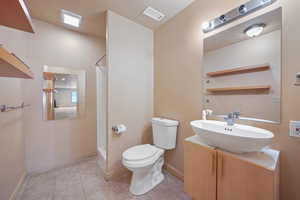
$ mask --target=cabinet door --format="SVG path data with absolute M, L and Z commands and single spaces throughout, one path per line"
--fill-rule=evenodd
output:
M 191 196 L 193 200 L 216 200 L 216 178 L 217 157 L 216 150 L 197 144 L 191 142 L 185 141 L 184 148 L 184 186 L 185 192 Z
M 273 172 L 266 169 L 262 167 L 246 161 L 240 159 L 228 153 L 217 150 L 218 162 L 218 168 L 217 172 L 218 176 L 217 181 L 217 199 L 220 200 L 275 200 L 274 185 L 274 179 Z

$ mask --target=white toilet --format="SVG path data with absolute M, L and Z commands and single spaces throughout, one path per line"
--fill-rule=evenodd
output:
M 154 145 L 147 144 L 134 146 L 126 150 L 122 155 L 122 161 L 123 165 L 133 172 L 130 188 L 130 192 L 135 195 L 141 195 L 146 193 L 152 189 L 157 185 L 163 181 L 164 177 L 162 171 L 162 167 L 164 163 L 164 159 L 163 155 L 165 150 L 175 149 L 176 144 L 176 140 L 178 121 L 171 120 L 160 118 L 152 118 L 152 123 L 153 137 Z

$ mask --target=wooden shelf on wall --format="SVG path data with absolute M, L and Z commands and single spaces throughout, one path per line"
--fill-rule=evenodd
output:
M 55 76 L 54 78 L 54 73 L 50 72 L 43 72 L 43 76 L 44 80 L 54 80 Z
M 29 14 L 26 3 L 24 0 L 3 0 L 1 1 L 0 12 L 0 25 L 6 26 L 9 27 L 28 32 L 33 33 L 34 33 L 33 27 L 30 15 Z
M 266 91 L 271 89 L 271 86 L 267 85 L 264 85 L 260 86 L 248 86 L 234 87 L 218 88 L 208 88 L 207 91 L 212 93 L 221 92 L 232 92 L 249 91 Z
M 229 75 L 245 73 L 253 72 L 264 71 L 271 69 L 269 65 L 263 65 L 261 66 L 250 66 L 234 68 L 225 70 L 221 70 L 213 72 L 211 72 L 207 73 L 207 76 L 211 77 L 215 77 Z
M 54 91 L 54 89 L 50 88 L 45 88 L 44 87 L 43 92 L 49 93 Z
M 26 78 L 24 79 L 33 79 L 33 73 L 31 72 L 29 67 L 25 64 L 18 58 L 13 54 L 10 53 L 2 47 L 0 45 L 0 76 L 3 77 Z

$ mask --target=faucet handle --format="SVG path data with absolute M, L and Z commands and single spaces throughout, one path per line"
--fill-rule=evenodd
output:
M 236 112 L 232 112 L 233 117 L 235 118 L 239 118 L 241 114 L 240 111 L 234 111 Z
M 241 114 L 240 113 L 239 111 L 236 111 L 234 112 L 227 113 L 229 114 L 225 117 L 228 118 L 239 118 Z

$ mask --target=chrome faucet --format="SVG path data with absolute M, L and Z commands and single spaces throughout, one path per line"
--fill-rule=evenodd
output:
M 235 124 L 235 120 L 239 119 L 240 117 L 240 112 L 233 112 L 229 113 L 226 117 L 224 117 L 225 122 L 226 121 L 228 126 L 233 126 Z

